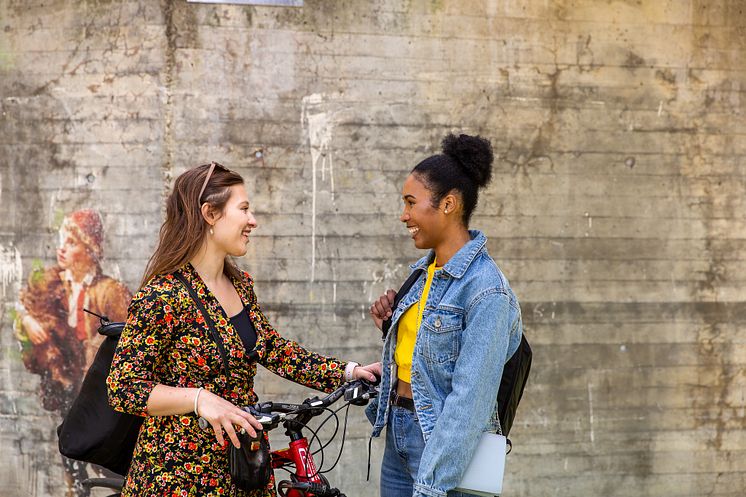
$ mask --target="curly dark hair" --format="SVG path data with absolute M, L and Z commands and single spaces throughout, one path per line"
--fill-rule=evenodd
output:
M 488 184 L 492 177 L 492 165 L 494 157 L 491 144 L 487 139 L 477 136 L 448 134 L 442 141 L 442 153 L 427 158 L 415 166 L 412 171 L 425 185 L 432 193 L 431 201 L 433 206 L 437 208 L 443 198 L 453 190 L 458 191 L 461 195 L 464 206 L 462 220 L 464 226 L 468 228 L 471 216 L 478 203 L 478 190 Z

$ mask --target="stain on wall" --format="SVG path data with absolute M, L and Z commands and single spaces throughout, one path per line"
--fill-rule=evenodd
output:
M 514 428 L 505 486 L 513 495 L 550 496 L 741 496 L 746 485 L 743 458 L 746 343 L 744 300 L 745 260 L 743 107 L 746 69 L 746 7 L 738 0 L 595 1 L 591 0 L 352 2 L 307 1 L 295 8 L 129 1 L 7 1 L 0 4 L 0 204 L 0 282 L 3 295 L 0 370 L 0 464 L 0 494 L 12 496 L 64 495 L 65 471 L 56 450 L 56 415 L 40 407 L 40 378 L 26 369 L 13 326 L 18 298 L 33 270 L 54 266 L 59 224 L 66 214 L 91 206 L 99 212 L 107 235 L 102 271 L 136 289 L 159 229 L 164 195 L 180 171 L 214 159 L 244 174 L 260 226 L 241 265 L 254 275 L 260 300 L 278 329 L 314 349 L 362 362 L 377 357 L 381 341 L 366 316 L 371 298 L 405 278 L 408 264 L 420 257 L 398 220 L 401 185 L 408 171 L 450 131 L 476 132 L 492 140 L 496 157 L 494 180 L 482 197 L 472 225 L 486 232 L 491 253 L 516 289 L 537 359 Z M 364 481 L 368 427 L 361 413 L 351 413 L 350 436 L 340 466 L 329 475 L 350 495 L 378 495 L 375 465 L 372 484 Z M 290 399 L 309 393 L 264 373 L 258 379 L 260 397 Z M 379 461 L 383 443 L 373 442 L 373 464 Z

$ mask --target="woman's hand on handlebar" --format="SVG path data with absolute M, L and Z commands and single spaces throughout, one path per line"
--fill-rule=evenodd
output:
M 382 366 L 381 362 L 377 362 L 364 366 L 358 366 L 353 369 L 352 376 L 354 380 L 363 379 L 375 384 L 381 376 L 382 370 Z
M 382 295 L 378 299 L 373 302 L 370 308 L 370 314 L 376 326 L 379 330 L 382 330 L 382 322 L 391 317 L 393 313 L 393 306 L 396 293 L 393 289 L 389 289 Z
M 197 410 L 200 416 L 206 419 L 212 427 L 215 433 L 218 442 L 222 447 L 226 444 L 223 433 L 224 430 L 230 440 L 236 448 L 240 448 L 240 443 L 236 434 L 236 427 L 241 427 L 252 437 L 256 437 L 256 431 L 262 429 L 262 425 L 250 414 L 237 407 L 232 403 L 213 393 L 206 390 L 203 390 L 198 400 L 198 406 Z

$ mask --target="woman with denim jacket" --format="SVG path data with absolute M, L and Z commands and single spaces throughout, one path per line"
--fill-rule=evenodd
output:
M 481 137 L 448 135 L 443 141 L 442 152 L 420 162 L 406 179 L 402 191 L 404 207 L 400 220 L 405 223 L 417 248 L 430 250 L 427 255 L 410 267 L 421 275 L 393 309 L 395 292 L 391 289 L 372 304 L 370 313 L 380 330 L 383 320 L 390 319 L 390 330 L 384 341 L 380 401 L 369 406 L 367 414 L 373 423 L 373 436 L 377 437 L 386 426 L 386 442 L 381 471 L 381 497 L 439 497 L 458 495 L 457 487 L 483 432 L 498 432 L 497 397 L 504 364 L 518 348 L 522 333 L 521 313 L 518 302 L 505 277 L 487 252 L 484 233 L 468 230 L 470 218 L 477 204 L 478 190 L 490 181 L 493 157 L 490 143 Z

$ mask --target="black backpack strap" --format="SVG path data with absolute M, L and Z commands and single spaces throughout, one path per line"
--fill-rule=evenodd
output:
M 392 308 L 392 311 L 395 310 L 403 297 L 411 288 L 420 276 L 423 271 L 422 269 L 415 269 L 409 276 L 402 285 L 396 294 Z M 385 339 L 390 329 L 391 323 L 391 318 L 385 319 L 382 324 L 382 339 Z
M 222 359 L 226 375 L 229 373 L 229 367 L 228 358 L 224 348 L 222 340 L 218 332 L 214 322 L 202 303 L 193 287 L 189 283 L 183 275 L 178 272 L 174 272 L 173 274 L 186 288 L 190 294 L 191 297 L 197 306 L 209 328 L 213 338 L 217 346 Z

